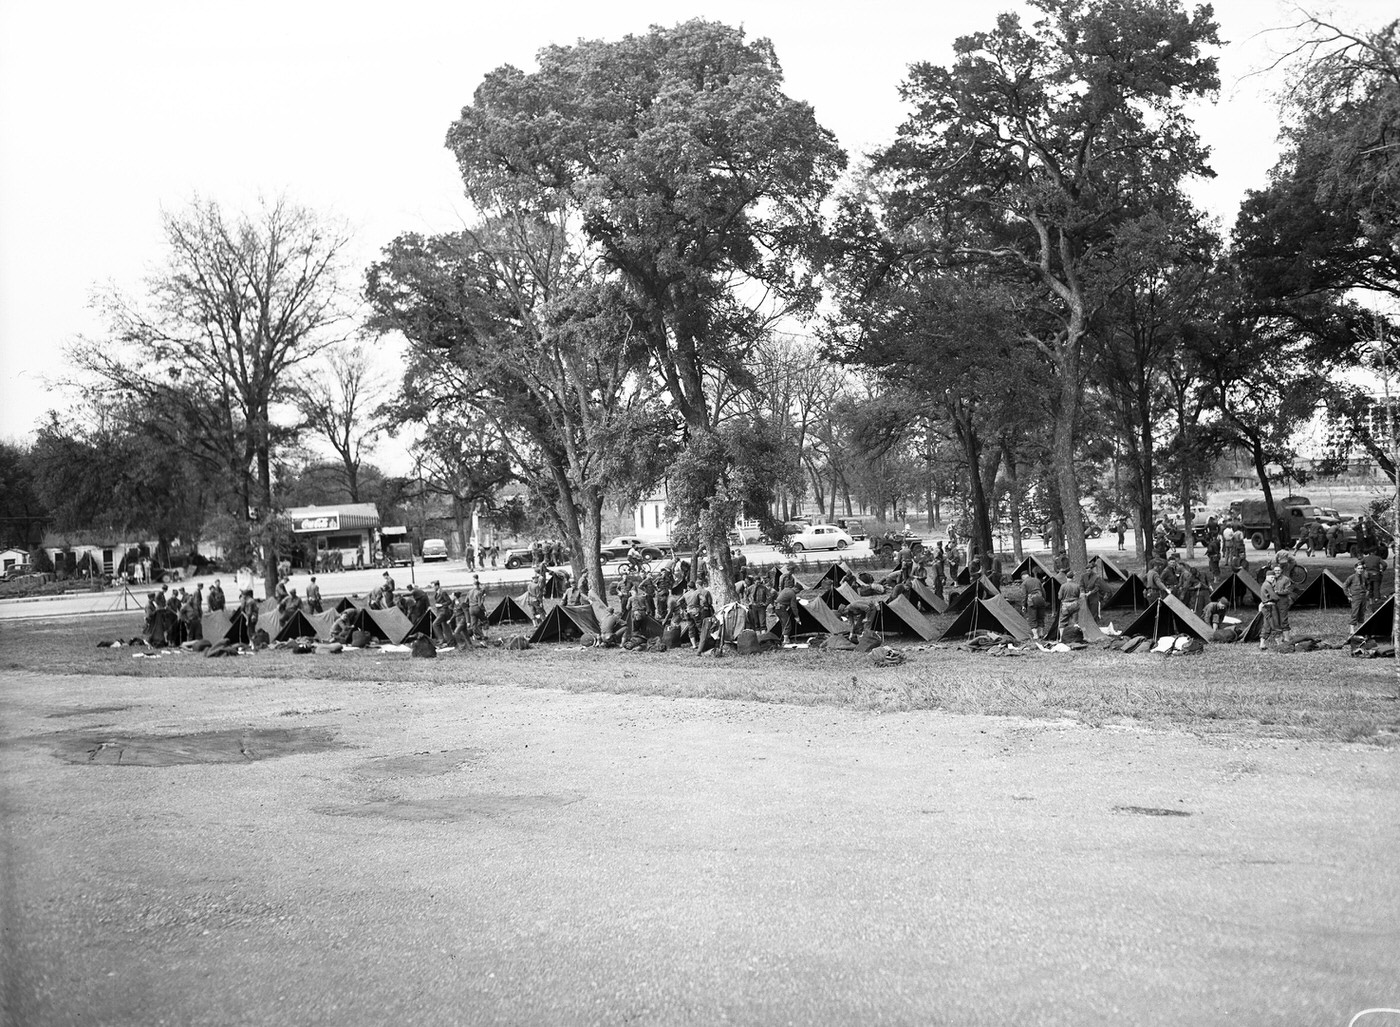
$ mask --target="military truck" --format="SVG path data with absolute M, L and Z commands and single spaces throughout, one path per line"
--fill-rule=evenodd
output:
M 1320 507 L 1313 505 L 1307 497 L 1295 495 L 1276 500 L 1277 526 L 1271 523 L 1267 503 L 1263 498 L 1234 501 L 1228 507 L 1227 523 L 1242 530 L 1255 549 L 1263 550 L 1273 545 L 1282 548 L 1292 547 L 1306 526 L 1319 523 L 1326 527 L 1333 523 Z

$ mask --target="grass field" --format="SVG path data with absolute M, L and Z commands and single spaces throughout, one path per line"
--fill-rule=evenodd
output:
M 445 651 L 435 660 L 411 659 L 407 654 L 349 650 L 335 655 L 297 655 L 277 649 L 216 661 L 176 650 L 156 659 L 136 659 L 128 648 L 95 648 L 98 640 L 138 634 L 141 619 L 130 613 L 56 621 L 15 622 L 0 628 L 0 672 L 167 677 L 176 689 L 183 678 L 252 677 L 275 689 L 278 681 L 348 681 L 415 691 L 497 685 L 689 698 L 726 699 L 847 708 L 878 713 L 919 710 L 1071 720 L 1092 726 L 1135 725 L 1150 729 L 1336 740 L 1383 746 L 1400 744 L 1400 705 L 1394 661 L 1354 659 L 1341 649 L 1288 654 L 1260 653 L 1253 645 L 1211 645 L 1199 656 L 1128 655 L 1095 649 L 1057 654 L 1031 652 L 1015 658 L 993 658 L 947 646 L 905 645 L 906 664 L 882 669 L 859 653 L 796 649 L 749 657 L 701 658 L 687 650 L 653 653 L 587 649 L 575 646 L 538 646 L 526 651 Z M 1294 629 L 1340 639 L 1347 613 L 1333 610 L 1295 612 Z

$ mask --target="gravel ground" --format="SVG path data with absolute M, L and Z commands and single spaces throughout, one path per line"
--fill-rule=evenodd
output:
M 1400 751 L 1365 745 L 1185 734 L 937 713 L 873 714 L 831 708 L 427 683 L 13 675 L 0 684 L 4 1022 L 18 1024 L 1108 1024 L 1343 1024 L 1362 1008 L 1400 1005 Z

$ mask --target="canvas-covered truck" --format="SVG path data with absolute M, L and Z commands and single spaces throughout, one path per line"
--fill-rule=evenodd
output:
M 1291 547 L 1301 536 L 1305 527 L 1318 523 L 1325 527 L 1333 523 L 1319 506 L 1312 505 L 1307 497 L 1295 495 L 1276 500 L 1277 527 L 1271 522 L 1267 503 L 1262 498 L 1236 501 L 1229 505 L 1227 521 L 1230 525 L 1239 527 L 1255 549 L 1266 549 L 1273 545 L 1282 548 Z

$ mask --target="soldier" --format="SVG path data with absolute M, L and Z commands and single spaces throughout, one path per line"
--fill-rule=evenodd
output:
M 245 589 L 242 593 L 240 608 L 247 630 L 250 642 L 257 627 L 260 610 L 258 602 L 254 599 L 252 589 Z
M 306 589 L 305 599 L 309 610 L 312 614 L 319 614 L 323 612 L 322 599 L 320 589 L 317 583 L 316 577 L 312 575 Z
M 1370 589 L 1364 563 L 1359 560 L 1354 566 L 1353 572 L 1344 582 L 1344 588 L 1350 604 L 1350 632 L 1355 635 L 1367 618 Z
M 485 638 L 487 622 L 486 599 L 486 593 L 479 581 L 474 578 L 474 583 L 465 596 L 468 609 L 470 630 L 472 636 L 478 638 Z
M 343 644 L 349 643 L 353 634 L 355 618 L 358 611 L 353 607 L 346 607 L 336 618 L 331 628 L 330 641 Z
M 1223 596 L 1205 604 L 1201 612 L 1202 618 L 1208 626 L 1214 630 L 1223 627 L 1225 616 L 1229 608 L 1228 598 Z
M 384 571 L 382 575 L 382 583 L 380 587 L 381 600 L 385 608 L 389 608 L 393 606 L 395 601 L 394 592 L 396 588 L 396 584 L 388 571 Z
M 202 583 L 198 583 L 191 597 L 193 599 L 196 615 L 202 617 L 204 610 L 204 595 Z
M 937 542 L 933 561 L 933 590 L 939 597 L 943 597 L 946 580 L 947 561 L 942 542 Z
M 1222 546 L 1220 537 L 1218 533 L 1212 533 L 1208 537 L 1205 547 L 1205 553 L 1207 558 L 1209 578 L 1212 584 L 1219 582 L 1221 575 L 1221 566 Z
M 1072 569 L 1066 572 L 1066 579 L 1059 589 L 1059 599 L 1060 607 L 1057 628 L 1059 637 L 1063 640 L 1069 627 L 1077 622 L 1081 601 L 1082 586 Z
M 1170 588 L 1163 578 L 1166 569 L 1165 565 L 1159 567 L 1154 563 L 1148 571 L 1145 580 L 1145 597 L 1149 603 L 1161 599 L 1170 592 Z
M 1041 580 L 1032 568 L 1023 575 L 1022 583 L 1025 594 L 1023 605 L 1023 611 L 1031 628 L 1032 638 L 1039 639 L 1044 635 L 1047 602 Z
M 411 623 L 415 624 L 429 613 L 431 605 L 427 592 L 415 585 L 411 589 L 409 593 L 409 609 L 405 611 Z
M 221 586 L 220 580 L 216 579 L 209 590 L 208 599 L 208 609 L 211 611 L 220 611 L 224 609 L 226 601 L 224 592 Z
M 577 581 L 571 579 L 563 595 L 563 603 L 567 606 L 579 606 L 584 604 L 584 594 Z
M 1268 641 L 1276 631 L 1280 633 L 1282 642 L 1292 642 L 1288 614 L 1293 592 L 1293 580 L 1282 572 L 1276 564 L 1267 569 L 1262 592 L 1261 610 L 1266 617 L 1260 642 L 1260 651 L 1266 650 Z
M 278 605 L 279 614 L 284 617 L 302 609 L 302 600 L 298 597 L 295 589 L 290 589 L 285 596 L 283 596 Z
M 1081 601 L 1087 608 L 1092 618 L 1097 622 L 1100 618 L 1102 600 L 1107 591 L 1104 580 L 1099 572 L 1095 563 L 1090 563 L 1079 577 Z
M 1371 602 L 1376 603 L 1380 602 L 1381 581 L 1388 564 L 1375 549 L 1369 549 L 1360 561 L 1363 569 L 1368 589 L 1368 595 Z
M 289 579 L 280 575 L 275 585 L 273 598 L 278 600 L 279 604 L 287 597 L 289 590 Z

